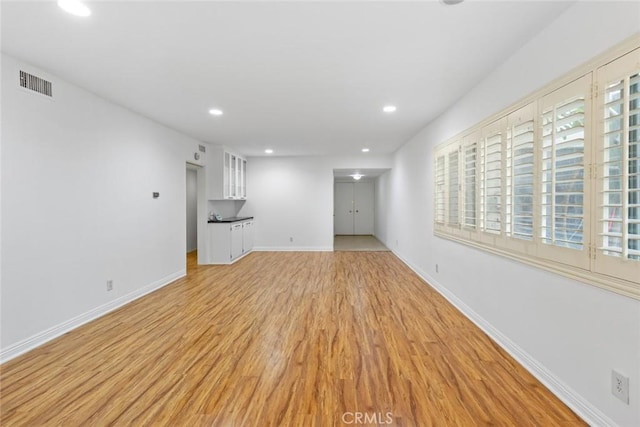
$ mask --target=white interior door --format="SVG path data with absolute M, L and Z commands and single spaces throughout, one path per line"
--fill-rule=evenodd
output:
M 359 235 L 374 235 L 374 184 L 371 180 L 367 182 L 360 182 L 354 183 L 354 234 Z
M 353 183 L 343 183 L 337 182 L 335 184 L 334 199 L 334 235 L 354 235 L 354 216 L 353 212 L 354 190 Z

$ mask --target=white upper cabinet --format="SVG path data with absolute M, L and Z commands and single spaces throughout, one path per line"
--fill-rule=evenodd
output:
M 209 200 L 242 200 L 246 199 L 246 168 L 247 160 L 223 147 L 213 147 L 209 150 L 207 166 L 207 192 Z

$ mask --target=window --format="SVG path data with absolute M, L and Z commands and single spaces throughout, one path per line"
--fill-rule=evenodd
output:
M 518 239 L 533 240 L 534 204 L 534 137 L 535 125 L 534 121 L 535 105 L 531 104 L 509 116 L 507 134 L 507 162 L 506 166 L 507 174 L 507 203 L 506 210 L 507 214 L 506 225 L 507 235 Z
M 584 118 L 585 96 L 580 94 L 561 101 L 548 107 L 542 114 L 542 174 L 541 199 L 542 212 L 541 233 L 542 243 L 576 249 L 583 249 L 584 225 L 584 152 L 585 148 L 584 135 L 585 122 Z
M 596 174 L 598 182 L 596 240 L 597 246 L 594 250 L 594 269 L 603 274 L 620 277 L 637 281 L 640 275 L 640 68 L 637 59 L 640 52 L 636 51 L 598 69 L 598 81 L 599 95 L 596 99 L 599 105 L 599 115 L 597 143 L 600 147 Z
M 436 184 L 436 191 L 435 214 L 435 221 L 438 223 L 444 223 L 445 219 L 445 156 L 438 156 L 436 163 L 436 174 L 435 178 Z
M 560 85 L 543 89 L 528 99 L 466 131 L 463 138 L 457 137 L 435 149 L 435 178 L 436 234 L 550 270 L 640 299 L 640 61 L 640 36 L 634 47 L 625 55 L 613 59 L 604 57 L 571 81 L 567 76 Z
M 483 131 L 481 160 L 482 158 L 481 173 L 481 196 L 482 200 L 481 215 L 481 219 L 482 229 L 486 232 L 497 234 L 501 232 L 502 226 L 502 130 L 499 122 L 486 127 Z

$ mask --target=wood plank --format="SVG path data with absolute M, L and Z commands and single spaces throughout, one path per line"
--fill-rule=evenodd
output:
M 341 425 L 359 413 L 378 417 L 376 423 L 384 425 L 390 412 L 393 426 L 488 425 L 585 425 L 577 416 L 458 311 L 389 252 L 281 253 L 253 253 L 231 266 L 196 266 L 194 252 L 188 258 L 188 276 L 3 365 L 0 374 L 0 424 L 15 426 L 52 425 Z

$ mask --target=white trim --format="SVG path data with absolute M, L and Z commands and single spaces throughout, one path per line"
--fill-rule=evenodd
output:
M 543 384 L 564 403 L 586 422 L 592 426 L 616 426 L 617 424 L 569 386 L 523 349 L 472 309 L 440 283 L 417 266 L 413 265 L 396 251 L 392 250 L 395 255 L 430 286 L 434 289 L 477 326 Z
M 322 246 L 316 247 L 312 246 L 308 247 L 270 247 L 254 247 L 252 251 L 263 252 L 332 252 L 334 247 Z
M 104 304 L 59 324 L 16 343 L 0 351 L 0 363 L 4 363 L 14 358 L 48 342 L 78 327 L 102 316 L 139 298 L 163 287 L 181 278 L 186 276 L 186 270 L 182 269 L 178 271 L 143 287 Z

